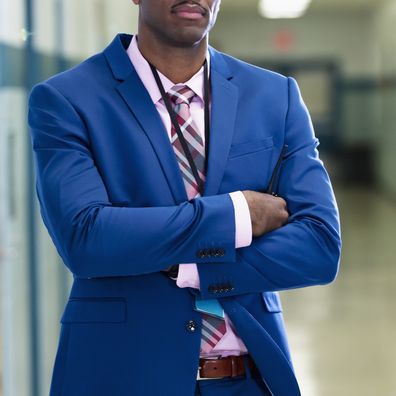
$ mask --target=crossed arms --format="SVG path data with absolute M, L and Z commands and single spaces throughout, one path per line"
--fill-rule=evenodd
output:
M 285 198 L 290 216 L 284 226 L 254 238 L 251 245 L 240 249 L 235 249 L 235 225 L 233 205 L 229 194 L 199 197 L 175 206 L 153 207 L 113 207 L 92 157 L 85 125 L 71 104 L 58 90 L 47 83 L 38 84 L 33 88 L 29 100 L 29 123 L 35 161 L 37 180 L 36 186 L 43 220 L 56 247 L 64 262 L 76 277 L 131 276 L 157 272 L 177 263 L 198 263 L 202 297 L 213 297 L 209 286 L 214 282 L 232 282 L 234 288 L 226 296 L 262 291 L 282 290 L 332 282 L 337 273 L 341 246 L 338 211 L 330 181 L 317 152 L 318 142 L 314 135 L 310 118 L 295 81 L 289 77 L 289 105 L 285 127 L 285 142 L 289 147 L 279 180 L 279 195 Z M 199 250 L 221 248 L 222 254 L 202 257 Z

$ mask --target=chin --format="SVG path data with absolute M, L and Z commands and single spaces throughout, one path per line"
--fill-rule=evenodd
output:
M 205 32 L 199 31 L 200 32 L 194 31 L 188 31 L 180 32 L 180 31 L 173 37 L 173 41 L 176 46 L 181 47 L 191 47 L 199 44 L 201 41 L 205 39 Z

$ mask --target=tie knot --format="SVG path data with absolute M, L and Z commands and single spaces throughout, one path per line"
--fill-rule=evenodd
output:
M 173 105 L 187 104 L 189 106 L 193 99 L 196 94 L 195 93 L 195 92 L 185 85 L 181 86 L 173 86 L 167 93 Z

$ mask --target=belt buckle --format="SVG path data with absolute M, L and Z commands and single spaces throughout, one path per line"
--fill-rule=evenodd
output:
M 200 368 L 198 368 L 197 375 L 196 381 L 197 380 L 208 380 L 213 379 L 215 378 L 200 377 Z
M 202 367 L 198 367 L 196 380 L 215 380 L 223 378 L 224 377 L 216 377 L 212 378 L 206 377 L 201 377 L 200 374 L 200 368 Z M 221 357 L 221 356 L 220 354 L 217 358 L 217 359 Z
M 197 375 L 196 381 L 197 380 L 215 380 L 223 378 L 221 377 L 210 378 L 208 377 L 201 377 L 200 374 L 200 368 L 198 368 Z

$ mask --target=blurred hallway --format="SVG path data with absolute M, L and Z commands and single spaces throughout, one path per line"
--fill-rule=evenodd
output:
M 396 314 L 394 306 L 396 295 L 396 269 L 394 265 L 396 254 L 396 248 L 394 224 L 396 223 L 396 204 L 381 195 L 363 188 L 353 188 L 339 187 L 336 191 L 342 221 L 343 241 L 343 252 L 340 271 L 336 282 L 328 286 L 309 288 L 282 293 L 284 311 L 297 375 L 301 378 L 302 396 L 396 396 Z

